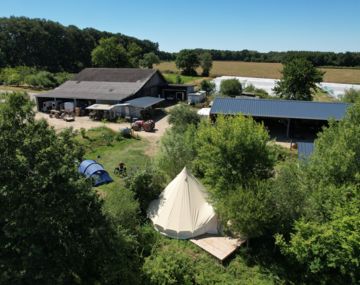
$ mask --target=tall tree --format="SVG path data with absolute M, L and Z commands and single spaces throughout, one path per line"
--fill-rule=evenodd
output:
M 252 119 L 239 116 L 229 118 L 218 116 L 214 125 L 206 121 L 201 122 L 198 129 L 196 140 L 197 154 L 198 152 L 197 163 L 198 167 L 204 174 L 205 181 L 213 186 L 219 197 L 224 195 L 234 186 L 241 185 L 245 185 L 253 179 L 264 179 L 272 176 L 272 170 L 275 160 L 274 154 L 272 149 L 268 144 L 270 139 L 268 133 L 263 126 L 257 123 Z
M 91 54 L 92 58 L 92 62 L 95 66 L 102 67 L 129 67 L 130 65 L 129 59 L 126 51 L 124 47 L 120 45 L 115 37 L 110 38 L 106 38 L 100 39 L 99 45 L 93 50 Z
M 132 263 L 127 257 L 132 250 L 124 236 L 119 234 L 113 230 L 109 221 L 102 213 L 101 204 L 89 183 L 80 177 L 77 171 L 77 167 L 82 158 L 83 153 L 70 129 L 58 134 L 43 121 L 35 121 L 32 105 L 25 94 L 11 94 L 0 107 L 0 185 L 0 284 L 110 284 L 131 283 L 136 281 L 134 268 L 129 269 Z
M 150 69 L 153 68 L 154 63 L 155 64 L 159 64 L 160 63 L 160 59 L 159 58 L 154 52 L 149 52 L 151 53 L 146 53 L 143 57 L 139 62 L 139 64 L 141 67 Z
M 298 179 L 299 183 L 293 185 L 295 189 L 300 187 L 304 188 L 307 194 L 302 218 L 297 220 L 294 225 L 294 229 L 290 237 L 277 236 L 277 242 L 285 255 L 292 258 L 292 262 L 297 262 L 307 269 L 307 278 L 311 279 L 314 283 L 335 284 L 343 283 L 350 284 L 356 283 L 360 277 L 359 273 L 360 215 L 360 197 L 359 178 L 360 164 L 358 159 L 360 155 L 358 146 L 360 127 L 360 103 L 351 106 L 342 122 L 331 122 L 328 128 L 324 130 L 315 142 L 315 148 L 311 157 L 301 168 L 301 175 Z
M 212 68 L 213 63 L 211 54 L 208 52 L 204 52 L 206 53 L 202 53 L 199 57 L 200 63 L 200 65 L 202 69 L 202 76 L 209 76 L 211 68 Z
M 196 52 L 192 50 L 191 50 L 186 49 L 182 50 L 177 54 L 175 64 L 176 62 L 176 67 L 181 70 L 184 75 L 197 75 L 196 70 L 196 69 L 200 64 L 199 58 L 197 53 Z
M 317 89 L 316 83 L 320 83 L 323 79 L 324 72 L 322 72 L 314 67 L 312 63 L 302 58 L 296 58 L 286 62 L 282 71 L 283 78 L 277 82 L 273 90 L 281 98 L 291 100 L 302 100 L 311 101 L 313 97 L 312 92 Z

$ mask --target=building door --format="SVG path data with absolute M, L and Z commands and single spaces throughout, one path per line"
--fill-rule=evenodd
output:
M 184 92 L 176 92 L 176 98 L 177 100 L 181 100 L 184 101 Z

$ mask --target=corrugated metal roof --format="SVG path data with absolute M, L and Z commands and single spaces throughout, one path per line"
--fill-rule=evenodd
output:
M 164 101 L 164 99 L 155 97 L 142 97 L 138 98 L 124 102 L 132 106 L 142 108 L 147 108 Z
M 210 114 L 227 114 L 232 115 L 241 113 L 242 114 L 254 117 L 283 118 L 300 119 L 323 120 L 327 120 L 331 118 L 338 120 L 343 118 L 349 105 L 344 103 L 333 103 L 306 101 L 284 100 L 258 99 L 247 99 L 225 98 L 215 98 L 214 102 L 211 109 Z
M 312 142 L 297 142 L 298 152 L 298 158 L 301 159 L 305 159 L 309 157 L 312 153 L 314 149 L 314 143 Z
M 57 88 L 49 92 L 45 93 L 38 94 L 37 97 L 56 98 L 69 98 L 86 99 L 117 100 L 121 100 L 125 99 L 130 96 L 136 94 L 142 87 L 144 83 L 142 82 L 107 82 L 85 81 L 80 81 L 80 82 L 71 80 L 66 82 Z

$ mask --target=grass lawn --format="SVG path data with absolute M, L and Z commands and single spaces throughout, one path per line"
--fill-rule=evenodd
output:
M 271 63 L 251 62 L 229 61 L 214 61 L 210 76 L 215 77 L 225 75 L 265 78 L 272 78 L 276 79 L 281 78 L 282 63 Z M 324 81 L 328 82 L 355 84 L 360 84 L 360 69 L 348 68 L 327 68 L 319 68 L 326 72 L 324 76 Z M 168 71 L 174 72 L 178 72 L 174 62 L 163 62 L 154 67 L 165 73 Z M 200 68 L 196 71 L 200 74 Z
M 177 79 L 177 76 L 180 76 L 181 80 L 181 83 L 188 84 L 199 84 L 202 80 L 206 78 L 206 77 L 193 76 L 189 76 L 181 75 L 173 73 L 163 73 L 163 75 L 168 82 L 172 84 L 175 84 Z
M 113 131 L 104 127 L 93 129 L 86 132 L 86 138 L 85 139 L 79 135 L 80 142 L 84 145 L 86 150 L 85 159 L 91 159 L 95 160 L 104 166 L 105 170 L 107 170 L 115 182 L 95 188 L 101 193 L 106 195 L 106 192 L 113 190 L 118 190 L 124 186 L 124 178 L 122 178 L 113 174 L 113 170 L 120 162 L 124 162 L 129 173 L 143 167 L 150 162 L 150 158 L 144 153 L 149 143 L 145 140 L 135 139 L 123 139 L 119 141 L 116 138 L 117 134 Z M 110 138 L 112 135 L 113 141 L 109 144 Z

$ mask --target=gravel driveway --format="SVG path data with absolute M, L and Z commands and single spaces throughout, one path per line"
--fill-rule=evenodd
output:
M 88 116 L 76 117 L 74 122 L 67 122 L 63 120 L 54 118 L 49 118 L 48 114 L 37 112 L 36 115 L 36 119 L 44 119 L 48 122 L 50 126 L 54 127 L 55 130 L 59 131 L 66 128 L 73 127 L 74 130 L 79 130 L 83 128 L 87 130 L 93 128 L 105 126 L 117 132 L 122 128 L 130 127 L 130 123 L 105 123 L 97 121 L 90 120 Z M 145 154 L 152 156 L 156 153 L 158 148 L 160 140 L 167 128 L 171 127 L 168 122 L 168 114 L 162 118 L 156 122 L 155 128 L 155 132 L 146 132 L 144 131 L 134 132 L 142 138 L 144 138 L 150 142 L 149 147 Z

